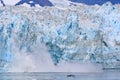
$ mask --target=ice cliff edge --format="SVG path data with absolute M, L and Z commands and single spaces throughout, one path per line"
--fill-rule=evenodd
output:
M 11 66 L 13 61 L 15 60 L 15 56 L 18 52 L 18 50 L 21 55 L 23 51 L 27 53 L 28 54 L 33 54 L 34 52 L 35 46 L 40 43 L 44 43 L 47 47 L 52 59 L 54 64 L 56 65 L 60 63 L 62 61 L 69 61 L 75 62 L 73 61 L 83 62 L 98 63 L 103 65 L 103 68 L 120 68 L 120 13 L 119 15 L 120 7 L 119 5 L 112 5 L 111 3 L 107 3 L 100 6 L 97 5 L 93 6 L 82 5 L 76 6 L 71 6 L 65 9 L 63 9 L 52 7 L 30 8 L 23 7 L 19 6 L 16 7 L 12 6 L 0 7 L 0 71 L 5 70 L 10 66 Z M 38 51 L 41 49 L 37 49 Z

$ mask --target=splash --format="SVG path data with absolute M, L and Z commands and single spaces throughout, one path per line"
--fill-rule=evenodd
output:
M 11 65 L 11 67 L 10 65 L 7 71 L 10 72 L 102 72 L 102 66 L 97 64 L 86 63 L 70 62 L 61 62 L 60 64 L 56 65 L 55 66 L 52 60 L 52 58 L 51 58 L 46 46 L 44 44 L 40 43 L 38 44 L 32 49 L 32 53 L 27 53 L 23 51 L 22 52 L 15 48 L 13 49 L 17 50 L 14 52 L 19 52 L 14 54 L 15 56 L 15 58 Z

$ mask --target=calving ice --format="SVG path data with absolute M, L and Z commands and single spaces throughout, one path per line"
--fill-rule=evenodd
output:
M 0 64 L 0 68 L 1 72 L 5 71 L 6 72 L 14 71 L 15 72 L 26 72 L 30 71 L 33 72 L 40 71 L 44 72 L 51 71 L 66 71 L 66 72 L 71 70 L 71 72 L 75 71 L 94 71 L 98 70 L 99 71 L 101 67 L 97 65 L 101 65 L 103 69 L 104 68 L 120 68 L 120 33 L 119 28 L 120 30 L 120 26 L 119 17 L 120 19 L 119 10 L 119 5 L 112 5 L 112 4 L 108 2 L 100 6 L 99 5 L 91 6 L 84 5 L 70 6 L 64 10 L 53 6 L 53 7 L 28 8 L 20 6 L 9 6 L 1 7 L 0 10 Z

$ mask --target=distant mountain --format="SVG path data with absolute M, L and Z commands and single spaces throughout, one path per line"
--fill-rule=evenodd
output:
M 5 6 L 5 2 L 4 4 L 3 0 L 0 0 L 1 5 L 4 6 Z
M 0 0 L 0 6 L 10 5 L 14 6 L 12 5 L 18 6 L 16 5 L 21 5 L 30 7 L 39 6 L 43 6 L 41 7 L 46 6 L 61 6 L 61 7 L 70 5 L 74 3 L 83 3 L 88 5 L 92 5 L 97 4 L 101 5 L 109 1 L 113 4 L 120 4 L 120 0 Z
M 120 4 L 120 0 L 70 0 L 70 1 L 79 3 L 83 3 L 88 5 L 92 5 L 97 4 L 101 5 L 109 1 L 113 4 Z
M 0 0 L 0 6 L 11 5 L 15 5 L 15 6 L 19 5 L 23 5 L 26 4 L 32 7 L 33 6 L 39 5 L 40 6 L 53 6 L 52 2 L 51 2 L 48 0 L 14 0 L 8 1 L 10 0 L 6 1 L 8 0 Z
M 41 6 L 53 6 L 53 4 L 48 0 L 22 0 L 15 4 L 16 5 L 20 5 L 26 3 L 30 5 L 31 7 L 36 5 L 37 4 Z

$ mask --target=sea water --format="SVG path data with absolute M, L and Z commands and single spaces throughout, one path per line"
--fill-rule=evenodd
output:
M 103 71 L 105 72 L 93 73 L 69 73 L 65 72 L 67 73 L 63 72 L 65 73 L 59 72 L 60 73 L 56 72 L 58 73 L 52 72 L 41 72 L 39 73 L 40 72 L 34 73 L 1 73 L 0 76 L 0 80 L 120 80 L 120 76 L 119 78 L 120 74 L 120 70 L 112 70 L 114 71 L 110 70 L 111 71 L 107 70 Z

